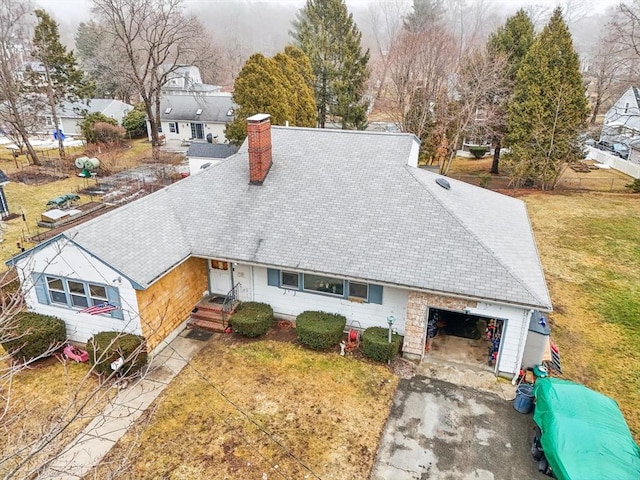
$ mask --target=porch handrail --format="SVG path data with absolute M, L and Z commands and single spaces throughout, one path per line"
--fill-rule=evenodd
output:
M 240 283 L 236 283 L 233 287 L 227 294 L 223 303 L 222 310 L 222 316 L 223 326 L 225 329 L 228 325 L 228 318 L 238 298 L 238 292 Z

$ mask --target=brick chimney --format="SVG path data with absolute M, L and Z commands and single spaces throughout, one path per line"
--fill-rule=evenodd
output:
M 248 149 L 249 159 L 250 184 L 255 185 L 261 185 L 265 179 L 272 164 L 272 150 L 271 139 L 270 114 L 257 114 L 247 118 Z

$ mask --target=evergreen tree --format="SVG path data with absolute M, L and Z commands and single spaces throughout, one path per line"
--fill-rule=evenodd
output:
M 527 181 L 538 181 L 543 188 L 553 188 L 567 163 L 579 159 L 580 151 L 576 147 L 576 139 L 588 112 L 583 79 L 580 72 L 578 56 L 574 49 L 571 35 L 558 7 L 523 59 L 516 76 L 516 84 L 513 96 L 508 105 L 507 140 L 511 150 L 506 159 L 512 179 L 518 186 Z
M 40 63 L 42 71 L 31 70 L 29 75 L 28 84 L 32 91 L 43 95 L 47 98 L 58 140 L 60 158 L 65 158 L 65 152 L 56 109 L 65 101 L 76 101 L 81 98 L 90 98 L 92 93 L 92 85 L 84 81 L 84 73 L 78 69 L 73 51 L 67 52 L 66 47 L 61 43 L 57 23 L 46 11 L 40 9 L 35 11 L 38 22 L 34 31 L 32 56 Z
M 295 47 L 287 47 L 284 53 L 279 53 L 271 59 L 260 54 L 254 54 L 246 62 L 235 81 L 233 99 L 237 107 L 234 114 L 234 120 L 226 126 L 225 135 L 231 143 L 240 144 L 246 136 L 246 118 L 257 113 L 267 113 L 271 115 L 271 123 L 275 125 L 284 125 L 288 122 L 291 126 L 312 127 L 316 126 L 316 109 L 313 88 L 313 76 L 309 60 L 301 50 Z
M 413 0 L 412 11 L 404 18 L 404 28 L 411 33 L 418 33 L 426 29 L 442 20 L 444 13 L 444 9 L 443 0 Z
M 352 128 L 363 129 L 366 125 L 367 102 L 363 99 L 366 82 L 369 76 L 368 64 L 369 50 L 363 53 L 361 45 L 361 34 L 348 10 L 344 0 L 307 0 L 305 7 L 298 13 L 293 25 L 295 31 L 290 32 L 299 47 L 309 57 L 315 78 L 315 95 L 317 107 L 317 123 L 323 129 L 329 116 L 339 117 L 343 129 Z
M 494 144 L 494 156 L 490 173 L 499 174 L 499 163 L 501 147 L 506 127 L 506 113 L 507 103 L 512 94 L 516 79 L 517 72 L 523 59 L 534 41 L 534 25 L 527 13 L 521 8 L 516 14 L 508 18 L 503 26 L 499 27 L 496 32 L 490 35 L 488 42 L 488 52 L 495 56 L 502 56 L 506 58 L 504 75 L 506 80 L 505 85 L 507 85 L 503 96 L 495 99 L 498 112 L 494 115 L 495 123 L 490 126 L 493 132 Z

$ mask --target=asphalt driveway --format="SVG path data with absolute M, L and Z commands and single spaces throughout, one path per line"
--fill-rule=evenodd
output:
M 540 480 L 549 478 L 538 472 L 530 454 L 530 440 L 533 434 L 532 416 L 519 413 L 513 408 L 512 403 L 493 394 L 416 374 L 413 378 L 401 380 L 394 398 L 394 403 L 381 442 L 371 480 L 407 480 L 411 479 L 464 480 L 498 480 L 529 479 Z

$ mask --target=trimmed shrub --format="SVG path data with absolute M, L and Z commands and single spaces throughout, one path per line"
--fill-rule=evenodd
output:
M 139 371 L 147 362 L 147 355 L 144 337 L 132 334 L 111 331 L 107 332 L 101 332 L 95 335 L 87 341 L 86 348 L 89 355 L 90 362 L 94 365 L 95 371 L 100 374 L 108 376 L 113 373 L 111 363 L 122 357 L 125 361 L 123 367 L 119 370 L 124 376 L 128 376 Z
M 483 146 L 470 146 L 469 148 L 469 152 L 477 159 L 481 158 L 488 152 L 488 148 Z
M 66 343 L 66 328 L 63 320 L 53 317 L 30 312 L 19 312 L 15 317 L 7 322 L 8 332 L 4 334 L 1 342 L 3 349 L 15 359 L 25 362 L 43 356 L 49 356 L 62 345 Z
M 298 340 L 305 345 L 316 350 L 324 350 L 336 346 L 340 343 L 346 324 L 346 318 L 342 315 L 316 311 L 306 311 L 297 316 L 296 321 L 296 332 Z
M 396 334 L 392 334 L 392 343 L 388 342 L 388 329 L 381 327 L 372 327 L 367 329 L 363 332 L 362 339 L 362 352 L 368 357 L 376 361 L 385 362 L 389 361 L 395 357 L 399 352 L 402 336 Z
M 258 337 L 266 333 L 272 325 L 273 319 L 273 310 L 271 306 L 265 303 L 253 302 L 243 302 L 238 307 L 232 316 L 230 321 L 233 331 L 241 335 L 249 337 Z
M 635 179 L 633 182 L 627 185 L 625 185 L 626 188 L 631 190 L 631 192 L 636 193 L 640 193 L 640 179 Z

